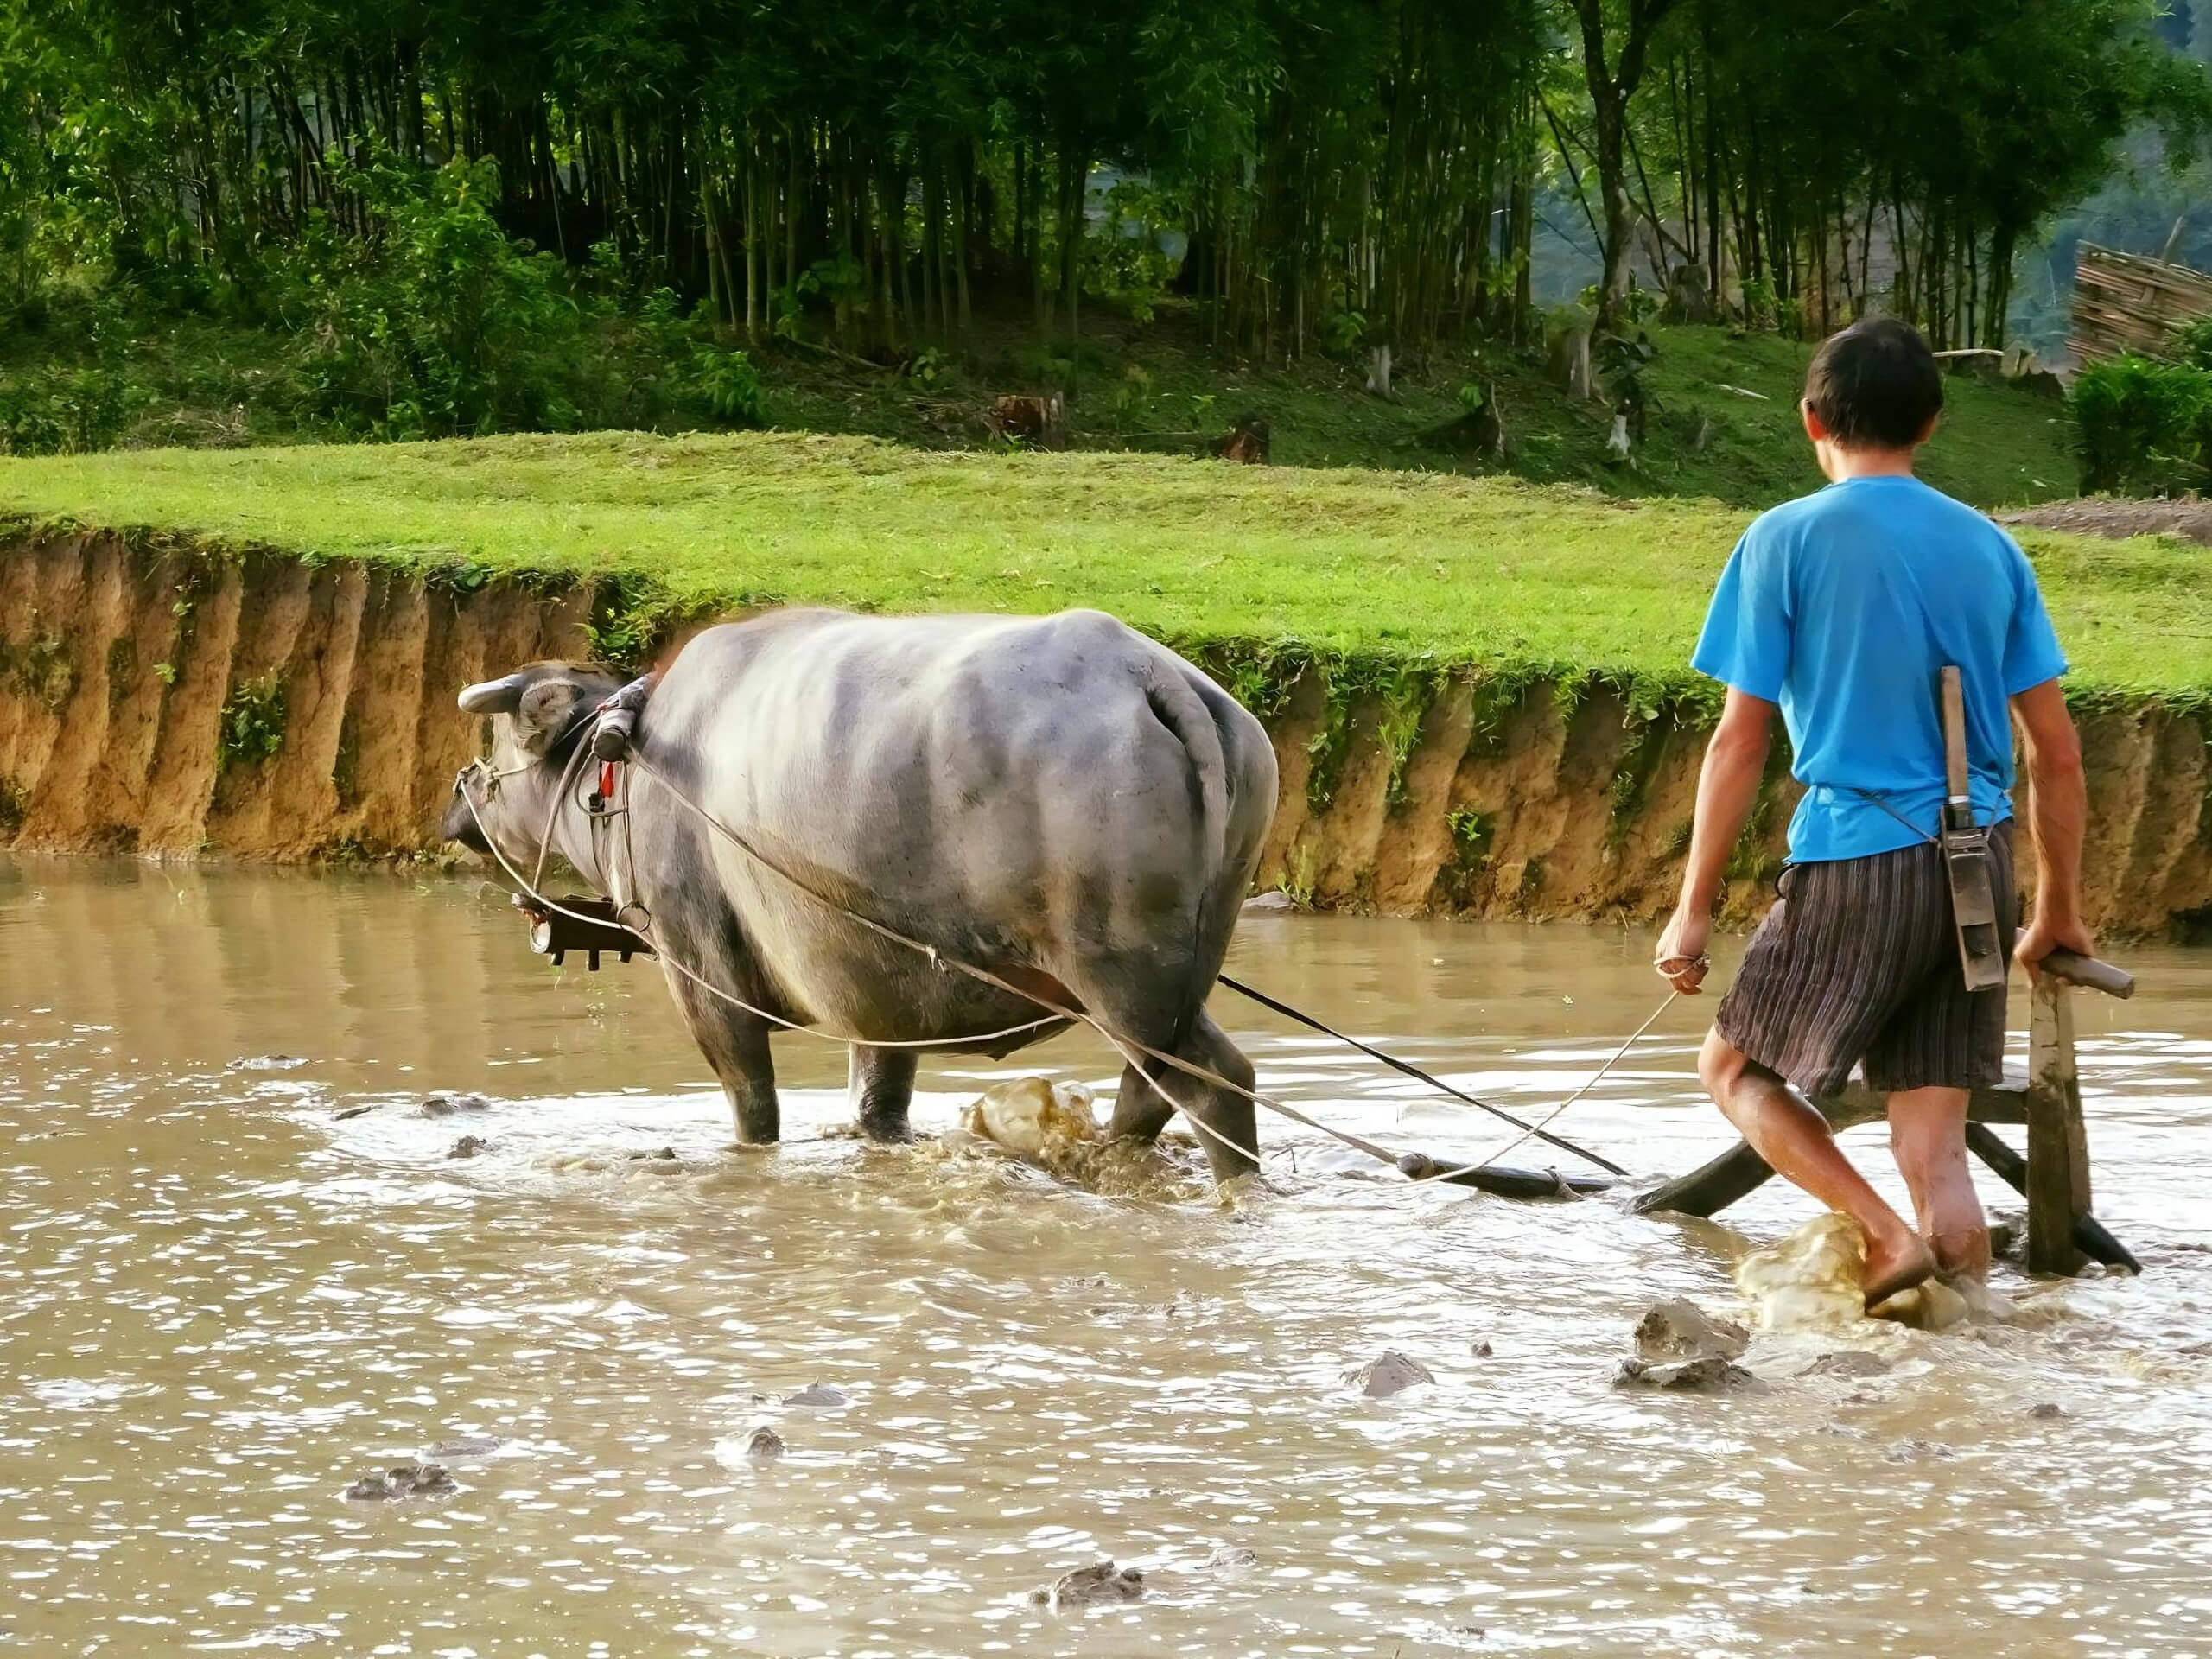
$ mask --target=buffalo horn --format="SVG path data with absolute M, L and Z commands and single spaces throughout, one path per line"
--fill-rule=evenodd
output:
M 461 710 L 470 715 L 512 714 L 518 709 L 524 687 L 521 676 L 512 674 L 500 678 L 471 684 L 460 692 L 458 701 Z

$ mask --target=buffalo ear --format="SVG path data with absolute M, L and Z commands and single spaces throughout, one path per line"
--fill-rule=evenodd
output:
M 522 692 L 514 713 L 522 746 L 531 753 L 542 753 L 572 721 L 578 705 L 588 695 L 585 689 L 563 678 L 550 678 L 538 681 Z
M 516 711 L 523 694 L 524 683 L 520 674 L 511 674 L 497 679 L 469 684 L 459 694 L 458 705 L 462 712 L 472 715 L 511 714 Z

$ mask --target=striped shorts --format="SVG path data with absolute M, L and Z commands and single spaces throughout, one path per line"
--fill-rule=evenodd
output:
M 1863 858 L 1789 866 L 1781 879 L 1778 899 L 1756 931 L 1715 1020 L 1716 1030 L 1732 1046 L 1815 1099 L 1838 1092 L 1859 1063 L 1871 1088 L 1882 1093 L 1939 1085 L 1964 1088 L 1996 1084 L 2001 1077 L 2006 1011 L 2004 987 L 1971 993 L 1965 988 L 1943 861 L 1936 844 L 1924 843 Z M 2000 945 L 2010 956 L 2017 906 L 2011 820 L 1992 828 L 1990 842 Z

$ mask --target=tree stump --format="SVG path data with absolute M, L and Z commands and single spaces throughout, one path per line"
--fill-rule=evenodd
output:
M 1007 395 L 998 397 L 984 411 L 982 421 L 988 431 L 1001 441 L 1030 448 L 1055 448 L 1065 447 L 1066 437 L 1064 399 L 1059 392 L 1039 396 Z

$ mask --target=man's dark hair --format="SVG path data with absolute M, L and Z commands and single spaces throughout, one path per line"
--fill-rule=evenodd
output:
M 1929 346 L 1916 328 L 1891 318 L 1863 319 L 1827 339 L 1808 366 L 1804 397 L 1835 442 L 1845 448 L 1904 448 L 1916 443 L 1943 404 L 1941 376 Z

